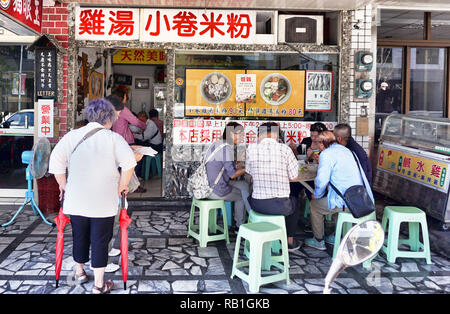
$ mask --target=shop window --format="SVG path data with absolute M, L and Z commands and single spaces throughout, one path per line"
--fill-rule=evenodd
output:
M 34 109 L 34 54 L 27 51 L 25 45 L 18 45 L 6 46 L 0 46 L 0 119 L 4 120 L 10 117 L 14 113 L 26 109 Z
M 432 12 L 431 15 L 431 39 L 434 40 L 450 40 L 450 12 Z
M 378 39 L 419 39 L 419 40 L 424 39 L 424 12 L 420 11 L 396 10 L 380 9 L 377 14 L 377 35 Z
M 176 53 L 176 74 L 174 118 L 208 118 L 212 116 L 218 119 L 223 119 L 227 117 L 250 120 L 283 120 L 306 121 L 337 121 L 338 87 L 338 68 L 332 65 L 337 65 L 339 58 L 338 54 L 307 54 L 303 55 L 296 53 L 257 53 L 235 54 L 225 52 L 213 54 L 198 54 Z M 317 100 L 322 100 L 328 89 L 331 103 L 331 107 L 326 110 L 305 110 L 305 91 L 306 79 L 305 72 L 310 70 L 318 71 L 324 75 L 317 75 L 316 86 L 321 86 L 323 93 L 316 93 Z M 256 75 L 253 88 L 255 95 L 243 100 L 236 96 L 236 79 L 242 75 Z M 277 91 L 270 90 L 272 86 L 278 85 Z
M 446 50 L 443 48 L 411 48 L 411 66 L 410 71 L 411 75 L 410 82 L 410 114 L 425 114 L 437 117 L 442 117 L 444 113 L 443 109 L 446 102 L 445 97 L 446 90 L 445 86 L 446 78 Z

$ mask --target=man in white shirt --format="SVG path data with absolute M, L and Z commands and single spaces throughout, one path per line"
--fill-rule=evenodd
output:
M 252 194 L 249 198 L 249 202 L 253 210 L 262 214 L 275 215 L 285 215 L 289 250 L 295 250 L 300 247 L 300 243 L 294 239 L 299 216 L 298 206 L 295 198 L 290 198 L 290 187 L 289 182 L 294 180 L 298 177 L 299 169 L 298 163 L 291 149 L 286 145 L 279 142 L 279 125 L 273 122 L 269 122 L 261 125 L 258 130 L 258 143 L 249 145 L 247 149 L 245 166 L 246 172 L 252 176 L 253 182 L 253 190 Z

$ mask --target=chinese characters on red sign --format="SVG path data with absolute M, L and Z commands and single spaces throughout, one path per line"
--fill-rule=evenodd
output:
M 223 131 L 226 125 L 230 121 L 220 120 L 193 120 L 175 119 L 174 124 L 173 133 L 174 145 L 186 144 L 195 145 L 200 145 L 209 144 L 219 140 L 222 138 Z M 303 138 L 310 136 L 309 129 L 314 122 L 302 122 L 276 121 L 280 126 L 281 130 L 284 134 L 284 140 L 286 144 L 300 144 Z M 237 120 L 237 122 L 244 126 L 244 131 L 245 135 L 243 138 L 246 144 L 257 143 L 257 132 L 259 125 L 266 121 L 244 120 Z M 326 124 L 329 129 L 333 129 L 335 124 L 336 123 L 328 122 Z
M 8 15 L 12 17 L 16 20 L 26 25 L 36 31 L 40 33 L 41 31 L 42 2 L 44 0 L 2 0 L 0 3 L 0 10 Z
M 142 9 L 139 15 L 139 9 L 84 8 L 78 8 L 76 15 L 76 38 L 84 40 L 137 40 L 155 42 L 187 42 L 210 43 L 251 43 L 256 32 L 256 14 L 250 11 L 230 10 L 196 10 L 174 9 L 163 10 L 155 9 Z

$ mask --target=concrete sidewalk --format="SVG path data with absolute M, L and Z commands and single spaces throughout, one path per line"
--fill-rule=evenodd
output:
M 189 207 L 180 206 L 139 206 L 131 202 L 129 212 L 133 221 L 129 228 L 129 264 L 127 290 L 123 290 L 122 275 L 121 270 L 106 275 L 106 279 L 112 279 L 116 285 L 115 294 L 140 294 L 155 293 L 162 294 L 185 293 L 244 294 L 249 292 L 247 284 L 238 278 L 230 279 L 235 236 L 231 236 L 229 246 L 223 241 L 211 242 L 207 248 L 200 248 L 195 240 L 186 237 L 189 214 Z M 27 206 L 12 225 L 5 228 L 0 228 L 0 294 L 80 294 L 91 293 L 93 272 L 86 266 L 90 282 L 78 286 L 73 284 L 71 277 L 73 266 L 71 225 L 66 226 L 64 258 L 59 288 L 55 289 L 54 268 L 56 229 L 43 223 L 38 216 L 34 216 L 31 208 Z M 427 265 L 424 259 L 398 259 L 395 264 L 388 263 L 383 255 L 379 255 L 372 264 L 372 268 L 368 270 L 358 266 L 343 271 L 333 285 L 333 293 L 346 294 L 377 294 L 382 293 L 407 294 L 414 293 L 429 294 L 450 292 L 450 259 L 432 252 L 433 265 Z M 303 246 L 299 251 L 290 254 L 290 286 L 283 282 L 265 285 L 260 290 L 260 294 L 316 294 L 322 292 L 325 277 L 331 264 L 332 246 L 327 246 L 327 251 L 319 251 Z M 12 206 L 0 206 L 0 222 L 7 222 L 18 208 Z M 312 235 L 304 233 L 299 227 L 297 238 L 302 240 Z M 120 256 L 111 258 L 111 262 L 120 263 Z M 119 247 L 119 235 L 116 235 L 114 247 Z

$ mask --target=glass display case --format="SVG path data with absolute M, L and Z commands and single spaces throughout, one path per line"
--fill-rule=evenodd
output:
M 417 207 L 423 210 L 430 216 L 440 221 L 443 230 L 448 230 L 450 223 L 450 211 L 449 192 L 450 180 L 449 176 L 450 164 L 450 119 L 394 114 L 388 116 L 383 124 L 378 151 L 377 162 L 373 185 L 374 190 L 395 200 L 402 204 Z
M 450 119 L 444 118 L 437 118 L 406 115 L 394 114 L 387 117 L 383 126 L 381 137 L 381 142 L 385 141 L 433 152 L 442 153 L 450 155 Z

